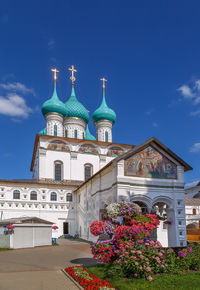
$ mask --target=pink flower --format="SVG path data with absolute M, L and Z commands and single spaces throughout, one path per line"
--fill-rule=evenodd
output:
M 147 279 L 148 281 L 152 281 L 152 277 L 150 276 L 148 276 Z
M 125 264 L 127 264 L 127 261 L 124 261 Z
M 138 266 L 140 264 L 137 262 L 135 262 L 135 265 Z
M 134 273 L 134 277 L 137 277 L 139 275 L 136 273 Z

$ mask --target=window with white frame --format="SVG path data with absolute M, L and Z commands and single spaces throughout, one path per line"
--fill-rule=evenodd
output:
M 57 125 L 54 125 L 54 136 L 57 136 Z
M 53 201 L 57 201 L 57 194 L 55 192 L 51 192 L 50 200 Z
M 85 164 L 84 167 L 84 176 L 86 182 L 92 175 L 93 173 L 93 168 L 92 164 Z
M 37 192 L 35 191 L 31 191 L 30 196 L 30 200 L 37 200 Z
M 55 161 L 54 167 L 55 171 L 55 179 L 56 181 L 60 181 L 62 180 L 63 172 L 62 173 L 63 169 L 63 165 L 62 161 Z
M 72 202 L 72 193 L 67 193 L 66 200 L 67 201 Z
M 20 191 L 18 190 L 14 190 L 13 193 L 13 199 L 20 199 Z

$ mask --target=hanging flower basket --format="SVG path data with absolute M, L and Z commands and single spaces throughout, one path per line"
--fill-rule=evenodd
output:
M 52 226 L 52 229 L 57 230 L 59 228 L 56 226 Z
M 15 227 L 16 226 L 11 225 L 7 225 L 6 228 L 9 229 L 13 230 Z

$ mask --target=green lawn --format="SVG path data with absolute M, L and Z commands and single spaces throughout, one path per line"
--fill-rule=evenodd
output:
M 0 248 L 0 251 L 5 251 L 10 250 L 10 248 Z
M 99 266 L 87 267 L 89 271 L 100 278 L 104 279 L 112 284 L 113 287 L 120 290 L 137 290 L 135 289 L 141 290 L 145 289 L 156 290 L 185 290 L 183 289 L 190 290 L 196 290 L 200 289 L 200 272 L 192 272 L 184 274 L 178 275 L 169 275 L 165 274 L 158 276 L 152 278 L 154 279 L 150 282 L 144 279 L 110 279 L 106 277 L 106 274 L 104 277 L 104 268 L 106 268 L 102 265 L 97 265 Z

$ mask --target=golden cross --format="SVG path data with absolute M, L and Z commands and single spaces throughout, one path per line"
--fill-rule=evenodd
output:
M 70 78 L 72 82 L 72 87 L 74 84 L 74 82 L 76 79 L 74 75 L 75 71 L 76 73 L 77 71 L 74 67 L 74 65 L 72 65 L 72 67 L 67 70 L 71 71 L 71 77 Z
M 99 80 L 102 80 L 103 84 L 103 89 L 105 89 L 105 82 L 106 82 L 108 81 L 104 78 L 103 78 Z
M 55 68 L 56 69 L 51 69 L 51 71 L 52 71 L 54 75 L 54 80 L 56 85 L 57 75 L 57 74 L 59 71 Z

